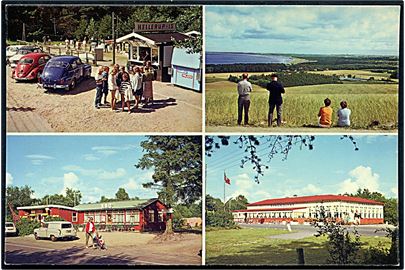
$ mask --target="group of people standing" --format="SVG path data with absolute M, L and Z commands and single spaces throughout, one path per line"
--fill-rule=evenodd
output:
M 272 127 L 274 110 L 276 109 L 277 117 L 277 126 L 281 126 L 282 122 L 282 110 L 283 100 L 282 96 L 285 92 L 283 85 L 278 80 L 278 74 L 271 74 L 271 82 L 267 83 L 266 89 L 269 91 L 269 100 L 268 123 L 268 127 Z M 248 80 L 248 74 L 244 73 L 242 76 L 242 80 L 237 84 L 238 98 L 238 116 L 237 123 L 241 126 L 243 112 L 244 114 L 244 125 L 249 125 L 250 94 L 253 90 L 252 85 Z M 320 108 L 318 115 L 318 127 L 331 127 L 332 123 L 332 115 L 331 100 L 327 97 L 324 101 L 325 106 Z M 340 104 L 341 108 L 338 112 L 338 121 L 337 125 L 341 127 L 346 127 L 350 126 L 350 117 L 351 111 L 347 107 L 347 102 L 343 100 Z
M 143 97 L 146 106 L 151 102 L 153 103 L 153 85 L 152 83 L 155 78 L 154 71 L 150 61 L 146 61 L 145 66 L 134 66 L 129 69 L 131 70 L 126 71 L 125 66 L 114 65 L 110 73 L 108 66 L 102 66 L 100 67 L 96 76 L 96 89 L 95 108 L 100 109 L 102 99 L 104 95 L 104 105 L 109 105 L 113 111 L 120 112 L 124 112 L 126 105 L 128 114 L 134 112 L 134 109 L 137 109 Z M 121 108 L 117 110 L 116 105 L 119 98 L 121 101 Z M 111 94 L 111 103 L 106 102 L 109 91 Z M 130 104 L 132 100 L 135 100 L 135 104 L 133 108 L 131 108 Z

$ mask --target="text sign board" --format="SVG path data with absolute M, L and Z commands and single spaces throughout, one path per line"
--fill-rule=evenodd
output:
M 174 23 L 146 23 L 136 22 L 135 25 L 134 32 L 151 32 L 162 31 L 160 32 L 169 31 L 176 31 L 176 24 Z

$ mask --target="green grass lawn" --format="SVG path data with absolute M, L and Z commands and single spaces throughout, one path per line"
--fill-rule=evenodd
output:
M 327 250 L 326 237 L 309 237 L 298 240 L 294 240 L 272 239 L 267 237 L 273 235 L 287 233 L 285 230 L 269 229 L 245 228 L 246 229 L 206 231 L 206 264 L 246 264 L 250 265 L 257 264 L 262 265 L 293 264 L 297 264 L 297 257 L 296 248 L 303 248 L 304 250 L 306 264 L 326 264 L 329 255 Z M 386 237 L 369 237 L 362 236 L 361 241 L 363 244 L 362 249 L 366 249 L 371 246 L 380 246 L 389 247 L 391 241 Z
M 287 88 L 284 96 L 283 113 L 283 118 L 286 127 L 304 127 L 317 126 L 317 115 L 321 106 L 323 106 L 323 100 L 327 97 L 332 100 L 333 116 L 333 121 L 336 126 L 337 120 L 337 112 L 340 107 L 340 101 L 346 100 L 352 112 L 351 119 L 352 124 L 351 129 L 366 129 L 372 121 L 380 121 L 379 129 L 393 129 L 397 128 L 398 118 L 397 119 L 398 105 L 398 84 L 346 84 L 333 84 L 291 87 Z M 212 82 L 206 83 L 206 124 L 209 126 L 236 126 L 237 118 L 237 97 L 236 84 L 225 80 L 221 77 L 210 78 Z M 267 126 L 268 100 L 268 91 L 254 84 L 251 96 L 250 119 L 250 124 L 261 127 Z

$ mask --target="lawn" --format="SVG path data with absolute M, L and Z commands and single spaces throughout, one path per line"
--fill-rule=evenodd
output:
M 352 84 L 347 83 L 343 84 L 333 84 L 291 87 L 287 88 L 284 96 L 283 113 L 284 127 L 312 127 L 317 126 L 317 115 L 320 107 L 323 106 L 323 100 L 327 97 L 332 100 L 333 116 L 333 121 L 335 125 L 337 121 L 337 113 L 340 101 L 346 100 L 352 112 L 351 119 L 352 124 L 351 129 L 367 129 L 374 120 L 380 122 L 378 129 L 396 129 L 398 124 L 397 112 L 398 110 L 398 84 L 366 84 L 356 83 Z M 236 126 L 237 118 L 237 98 L 236 84 L 225 80 L 223 75 L 215 74 L 215 78 L 208 76 L 212 82 L 206 83 L 206 122 L 207 126 Z M 250 122 L 253 126 L 262 127 L 267 127 L 268 99 L 268 91 L 256 85 L 253 85 L 253 91 L 251 95 Z
M 287 264 L 297 264 L 297 257 L 296 248 L 303 248 L 304 250 L 306 264 L 326 264 L 329 255 L 327 250 L 326 241 L 327 237 L 309 237 L 298 240 L 291 240 L 275 239 L 267 238 L 271 235 L 287 233 L 285 230 L 270 229 L 244 228 L 246 229 L 232 230 L 206 231 L 206 264 L 247 264 L 251 265 L 256 264 L 266 265 Z M 390 247 L 390 240 L 386 237 L 369 237 L 361 236 L 361 242 L 363 243 L 362 250 L 370 246 L 379 246 Z

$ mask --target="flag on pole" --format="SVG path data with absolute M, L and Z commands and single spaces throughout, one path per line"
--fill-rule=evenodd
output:
M 224 182 L 229 185 L 231 184 L 230 181 L 231 180 L 227 177 L 225 171 L 224 173 Z

